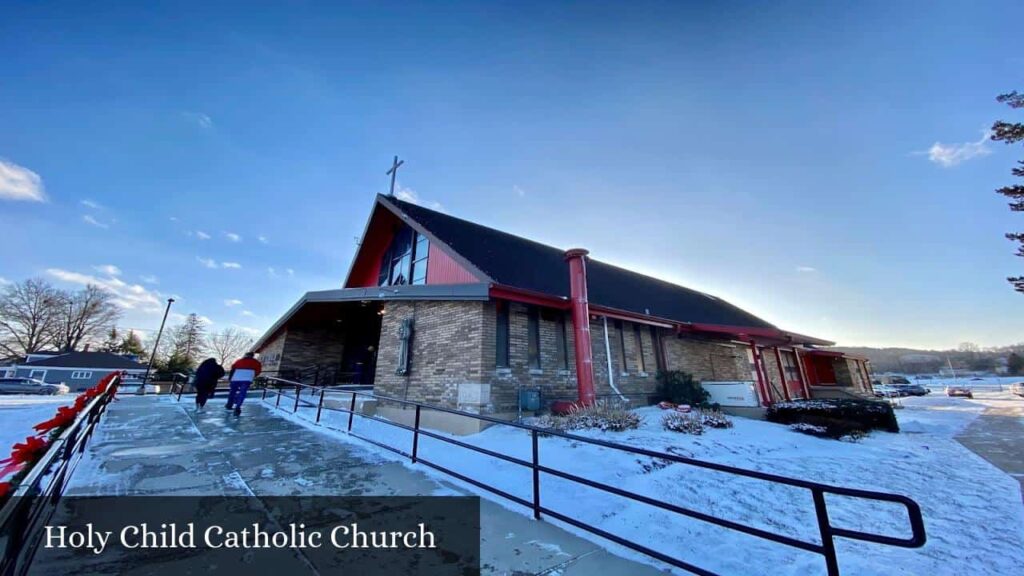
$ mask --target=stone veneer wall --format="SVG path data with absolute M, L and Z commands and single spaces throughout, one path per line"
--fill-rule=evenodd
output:
M 284 347 L 287 337 L 287 331 L 283 331 L 266 343 L 259 349 L 259 359 L 263 367 L 264 372 L 275 373 L 278 371 L 283 357 Z
M 726 342 L 685 337 L 679 339 L 669 335 L 664 338 L 666 353 L 667 369 L 680 370 L 690 373 L 699 381 L 750 381 L 751 375 L 746 349 L 743 345 Z

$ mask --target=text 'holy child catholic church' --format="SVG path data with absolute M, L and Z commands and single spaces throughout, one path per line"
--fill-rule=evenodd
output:
M 870 371 L 865 358 L 815 348 L 833 343 L 783 330 L 718 298 L 589 258 L 585 250 L 561 250 L 387 196 L 378 195 L 343 289 L 308 292 L 258 340 L 255 346 L 267 371 L 292 380 L 316 375 L 318 385 L 351 384 L 371 385 L 377 395 L 512 418 L 518 413 L 520 389 L 539 390 L 543 403 L 623 397 L 640 406 L 656 395 L 658 370 L 680 370 L 695 375 L 722 405 L 753 410 L 786 399 L 870 393 Z M 471 433 L 480 422 L 433 412 L 435 420 L 424 425 Z M 375 409 L 386 416 L 401 419 L 401 409 L 381 401 Z

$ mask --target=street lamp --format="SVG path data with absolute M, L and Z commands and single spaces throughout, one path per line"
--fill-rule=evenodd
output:
M 170 307 L 175 300 L 172 298 L 168 298 L 167 305 L 154 345 L 141 386 L 137 390 L 136 395 L 145 395 L 146 391 L 145 390 L 158 347 L 169 311 Z

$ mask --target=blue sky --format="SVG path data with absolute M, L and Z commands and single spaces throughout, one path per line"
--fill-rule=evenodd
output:
M 717 294 L 781 326 L 848 344 L 947 347 L 967 340 L 991 346 L 1020 341 L 1024 299 L 1004 281 L 1024 266 L 1002 234 L 1024 226 L 992 190 L 1013 180 L 1008 172 L 1023 151 L 983 140 L 986 127 L 1014 113 L 993 100 L 1001 92 L 1024 88 L 1024 59 L 1016 49 L 1024 7 L 1018 2 L 984 3 L 904 2 L 740 4 L 718 3 L 353 3 L 300 2 L 210 7 L 207 2 L 156 8 L 8 3 L 0 23 L 3 78 L 0 88 L 0 277 L 9 282 L 37 275 L 69 288 L 94 280 L 115 291 L 127 310 L 123 326 L 150 330 L 158 325 L 162 300 L 176 296 L 175 313 L 195 312 L 222 326 L 261 331 L 307 290 L 336 287 L 342 282 L 375 193 L 385 191 L 392 154 L 407 159 L 399 178 L 403 194 L 449 213 L 562 247 L 586 246 L 593 256 Z

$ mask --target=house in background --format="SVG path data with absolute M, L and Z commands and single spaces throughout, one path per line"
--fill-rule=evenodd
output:
M 832 342 L 784 330 L 717 297 L 591 259 L 585 250 L 561 250 L 387 196 L 378 196 L 343 288 L 307 293 L 255 343 L 266 371 L 295 379 L 316 365 L 317 384 L 371 384 L 376 395 L 514 418 L 525 389 L 539 391 L 545 403 L 555 400 L 590 401 L 596 397 L 622 398 L 643 406 L 657 394 L 656 373 L 676 369 L 693 374 L 721 403 L 757 409 L 782 400 L 871 391 L 869 369 L 864 358 L 818 349 Z
M 28 354 L 24 360 L 0 368 L 0 373 L 5 377 L 26 377 L 38 379 L 48 383 L 61 383 L 67 385 L 72 392 L 81 391 L 93 386 L 106 375 L 114 371 L 123 371 L 127 380 L 141 378 L 146 370 L 146 366 L 138 362 L 135 357 L 105 352 L 76 351 L 67 353 L 53 352 L 41 352 Z

